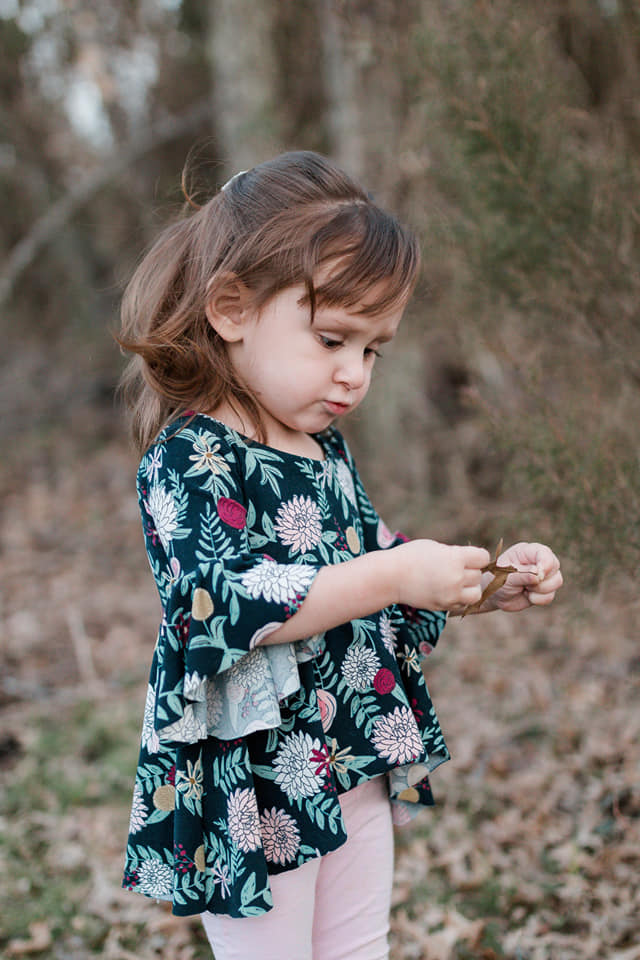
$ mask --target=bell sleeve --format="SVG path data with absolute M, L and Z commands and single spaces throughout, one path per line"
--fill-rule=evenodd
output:
M 253 504 L 246 502 L 237 453 L 217 435 L 184 427 L 179 432 L 161 436 L 143 458 L 138 473 L 138 494 L 148 556 L 162 603 L 162 617 L 153 662 L 145 718 L 153 719 L 153 735 L 162 743 L 195 743 L 211 735 L 232 740 L 255 730 L 278 727 L 281 721 L 279 703 L 301 686 L 297 664 L 315 655 L 314 638 L 293 644 L 257 646 L 299 609 L 320 567 L 307 563 L 281 563 L 249 549 L 247 523 L 252 521 Z

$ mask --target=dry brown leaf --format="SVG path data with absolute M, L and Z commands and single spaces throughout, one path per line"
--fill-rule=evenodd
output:
M 454 949 L 457 943 L 465 943 L 470 949 L 474 950 L 478 944 L 486 923 L 483 919 L 471 921 L 455 910 L 447 910 L 443 915 L 444 925 L 443 930 L 427 935 L 424 939 L 426 960 L 450 960 L 454 955 Z
M 461 614 L 461 618 L 480 609 L 484 602 L 504 585 L 509 574 L 517 572 L 517 568 L 510 565 L 506 566 L 500 566 L 497 562 L 503 548 L 503 539 L 501 538 L 497 546 L 494 559 L 482 569 L 482 573 L 493 573 L 493 579 L 487 585 L 483 591 L 480 600 L 473 604 L 465 606 Z
M 8 944 L 7 951 L 7 956 L 11 957 L 26 956 L 43 952 L 51 946 L 52 942 L 52 936 L 50 927 L 48 923 L 44 921 L 35 921 L 29 925 L 29 939 L 14 939 Z

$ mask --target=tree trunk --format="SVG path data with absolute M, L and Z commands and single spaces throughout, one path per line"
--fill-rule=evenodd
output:
M 275 10 L 273 0 L 209 0 L 208 49 L 211 63 L 215 124 L 218 134 L 218 153 L 227 166 L 229 175 L 250 168 L 282 150 L 280 135 L 277 102 L 277 68 L 273 44 Z
M 419 10 L 414 0 L 399 5 L 388 0 L 322 0 L 324 79 L 328 102 L 327 119 L 332 154 L 336 161 L 372 191 L 377 201 L 400 215 L 408 214 L 425 182 L 411 148 L 417 137 L 412 127 L 406 73 L 409 68 L 412 31 L 419 23 Z M 412 339 L 405 330 L 381 364 L 367 401 L 356 417 L 345 424 L 347 434 L 365 467 L 374 495 L 386 501 L 398 522 L 412 523 L 405 509 L 408 503 L 425 503 L 430 482 L 430 460 L 426 438 L 432 415 L 426 396 L 421 349 L 422 336 L 417 330 Z M 394 471 L 379 451 L 395 451 L 403 463 L 403 470 Z M 413 158 L 409 164 L 403 154 Z

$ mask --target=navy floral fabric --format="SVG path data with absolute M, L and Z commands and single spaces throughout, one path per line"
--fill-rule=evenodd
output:
M 178 916 L 208 911 L 238 917 L 261 915 L 273 906 L 268 878 L 338 848 L 346 839 L 338 796 L 369 778 L 387 776 L 395 823 L 406 823 L 419 808 L 433 803 L 428 774 L 449 756 L 423 677 L 421 662 L 437 642 L 446 614 L 395 606 L 293 644 L 260 646 L 260 641 L 298 610 L 321 566 L 343 562 L 368 551 L 392 547 L 403 539 L 390 533 L 369 502 L 344 439 L 334 428 L 317 437 L 325 459 L 298 457 L 249 440 L 207 415 L 187 415 L 167 427 L 143 457 L 138 474 L 138 493 L 148 556 L 162 602 L 163 614 L 151 668 L 134 791 L 123 886 L 154 898 L 170 900 Z

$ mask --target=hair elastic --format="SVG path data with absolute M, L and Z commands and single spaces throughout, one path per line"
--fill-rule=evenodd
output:
M 241 170 L 235 174 L 224 183 L 220 189 L 221 191 L 225 191 L 231 186 L 234 181 L 244 174 L 248 172 L 247 170 Z

